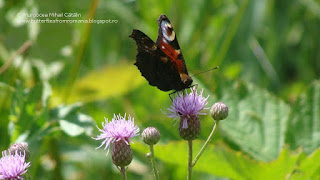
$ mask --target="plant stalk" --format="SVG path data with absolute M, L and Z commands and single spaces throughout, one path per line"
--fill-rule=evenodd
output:
M 127 180 L 126 174 L 126 170 L 124 166 L 120 167 L 121 169 L 120 170 L 122 177 L 123 180 Z
M 28 41 L 25 42 L 12 57 L 0 68 L 0 75 L 9 67 L 16 58 L 18 56 L 22 54 L 28 50 L 32 44 L 32 42 L 28 40 Z
M 192 167 L 195 166 L 195 165 L 204 151 L 211 141 L 215 132 L 216 132 L 217 128 L 219 124 L 219 120 L 216 120 L 216 122 L 209 136 L 204 144 L 197 155 L 196 156 L 192 163 Z
M 188 143 L 188 169 L 187 180 L 191 180 L 192 174 L 192 166 L 193 168 L 192 163 L 192 140 L 189 140 Z
M 157 169 L 156 164 L 155 158 L 153 145 L 148 146 L 150 147 L 151 161 L 153 169 L 154 175 L 156 180 L 157 180 L 161 179 L 159 177 L 159 173 Z

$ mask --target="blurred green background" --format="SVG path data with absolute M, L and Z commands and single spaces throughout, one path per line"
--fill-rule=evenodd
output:
M 164 113 L 171 103 L 167 93 L 150 86 L 133 64 L 137 53 L 134 41 L 128 37 L 134 29 L 139 29 L 155 41 L 158 33 L 157 18 L 162 14 L 166 14 L 173 25 L 190 74 L 195 74 L 220 65 L 219 69 L 193 77 L 200 89 L 204 89 L 205 96 L 210 95 L 208 107 L 220 100 L 229 106 L 229 117 L 221 123 L 213 141 L 194 168 L 194 179 L 320 179 L 320 173 L 320 38 L 320 2 L 312 0 L 253 1 L 189 0 L 185 1 L 113 0 L 100 1 L 74 0 L 39 1 L 31 0 L 0 0 L 0 151 L 6 150 L 13 142 L 25 141 L 29 143 L 31 154 L 30 176 L 35 179 L 120 179 L 120 173 L 112 163 L 111 156 L 101 149 L 95 150 L 100 143 L 90 138 L 98 134 L 95 124 L 100 127 L 104 117 L 111 119 L 114 114 L 129 114 L 135 118 L 135 122 L 142 130 L 150 125 L 155 127 L 161 132 L 161 139 L 155 150 L 161 179 L 185 179 L 187 163 L 187 142 L 181 140 L 176 126 Z M 143 144 L 139 136 L 132 139 L 135 143 L 131 145 L 135 157 L 128 169 L 128 179 L 153 179 L 149 160 L 145 156 L 149 148 Z M 92 23 L 26 23 L 25 20 L 47 19 L 42 17 L 29 17 L 25 14 L 55 13 L 77 13 L 82 15 L 76 18 L 66 17 L 57 19 L 74 19 L 117 20 L 117 23 L 96 24 Z M 201 116 L 202 130 L 199 140 L 195 141 L 194 154 L 196 154 L 210 132 L 214 123 L 210 116 Z

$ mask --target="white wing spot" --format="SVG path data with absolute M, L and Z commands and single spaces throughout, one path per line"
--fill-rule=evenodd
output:
M 172 25 L 166 21 L 162 21 L 164 22 L 161 22 L 161 27 L 164 38 L 169 41 L 173 41 L 175 38 L 175 33 L 172 29 L 171 35 L 169 35 L 167 31 L 169 31 L 168 28 L 172 28 Z
M 163 46 L 160 48 L 165 49 L 165 47 Z

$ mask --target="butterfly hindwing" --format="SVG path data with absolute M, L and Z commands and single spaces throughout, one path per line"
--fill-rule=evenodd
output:
M 190 86 L 192 82 L 192 78 L 188 75 L 184 59 L 179 46 L 175 33 L 171 24 L 169 20 L 165 15 L 161 15 L 158 20 L 159 28 L 159 32 L 156 44 L 146 35 L 142 32 L 138 30 L 134 30 L 130 36 L 132 38 L 136 41 L 138 53 L 136 57 L 136 61 L 135 64 L 138 68 L 143 76 L 147 79 L 150 85 L 158 87 L 162 91 L 176 90 L 176 91 L 184 89 Z

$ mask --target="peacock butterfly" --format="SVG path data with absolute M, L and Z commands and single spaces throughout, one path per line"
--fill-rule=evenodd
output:
M 184 89 L 189 88 L 193 81 L 193 80 L 188 74 L 184 58 L 180 49 L 176 36 L 175 32 L 172 25 L 169 20 L 166 16 L 162 14 L 158 19 L 158 23 L 159 29 L 156 44 L 146 35 L 142 32 L 134 29 L 132 33 L 129 37 L 133 38 L 136 43 L 138 52 L 136 56 L 136 62 L 133 64 L 137 66 L 141 73 L 146 79 L 150 85 L 155 86 L 159 89 L 163 91 L 168 91 L 172 90 L 179 91 Z

